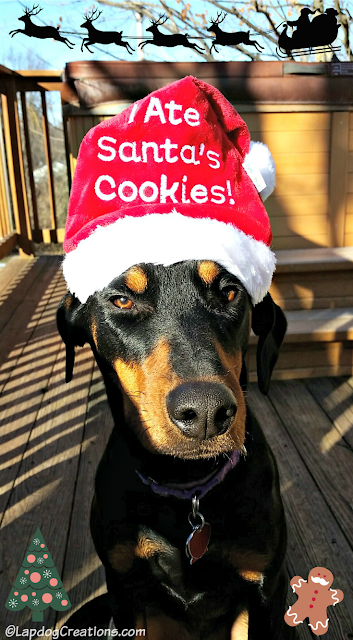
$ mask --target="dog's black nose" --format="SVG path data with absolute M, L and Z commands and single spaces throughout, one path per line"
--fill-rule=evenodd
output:
M 210 438 L 225 432 L 233 421 L 237 409 L 235 397 L 230 389 L 219 383 L 201 382 L 187 383 L 180 385 L 171 391 L 167 397 L 167 408 L 171 421 L 187 436 L 197 438 L 202 440 Z

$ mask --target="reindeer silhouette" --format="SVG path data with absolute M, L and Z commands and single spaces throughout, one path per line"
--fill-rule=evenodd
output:
M 153 40 L 146 40 L 138 44 L 142 48 L 149 43 L 161 47 L 173 47 L 178 45 L 193 49 L 200 53 L 201 53 L 205 50 L 196 44 L 191 43 L 188 39 L 187 34 L 164 34 L 159 31 L 158 27 L 166 22 L 169 17 L 162 13 L 156 21 L 152 20 L 152 25 L 145 30 L 150 31 L 153 35 Z
M 89 14 L 85 14 L 86 21 L 79 26 L 82 28 L 86 28 L 88 31 L 88 37 L 83 39 L 81 46 L 81 51 L 83 51 L 83 45 L 91 53 L 95 53 L 90 50 L 88 45 L 92 45 L 97 43 L 102 44 L 114 44 L 125 47 L 129 53 L 133 53 L 134 50 L 129 43 L 122 41 L 122 31 L 118 32 L 109 31 L 105 32 L 95 28 L 92 23 L 99 18 L 102 12 L 95 9 Z
M 255 46 L 258 52 L 265 48 L 260 45 L 254 40 L 250 40 L 250 31 L 244 32 L 241 31 L 233 33 L 223 31 L 218 25 L 223 22 L 227 14 L 225 13 L 219 12 L 215 20 L 211 19 L 211 26 L 207 28 L 207 31 L 215 33 L 216 38 L 212 44 L 210 51 L 211 54 L 213 47 L 218 54 L 218 51 L 215 45 L 235 45 L 242 44 Z
M 17 19 L 24 22 L 25 27 L 24 30 L 20 29 L 14 30 L 9 32 L 9 35 L 13 36 L 18 33 L 22 33 L 30 37 L 33 37 L 41 39 L 52 38 L 57 41 L 63 42 L 71 49 L 75 46 L 66 38 L 62 37 L 59 32 L 59 29 L 52 26 L 39 26 L 34 24 L 31 20 L 31 16 L 38 15 L 42 8 L 39 8 L 39 5 L 33 5 L 32 9 L 25 7 L 25 14 Z

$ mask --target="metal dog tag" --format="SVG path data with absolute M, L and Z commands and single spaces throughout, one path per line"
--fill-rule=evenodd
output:
M 211 533 L 211 529 L 210 524 L 206 522 L 202 514 L 198 510 L 199 502 L 195 495 L 193 499 L 192 504 L 193 509 L 187 518 L 193 530 L 187 539 L 186 544 L 186 555 L 190 560 L 190 564 L 192 564 L 203 556 L 207 551 Z M 197 516 L 200 520 L 199 524 L 194 524 L 191 519 L 196 519 Z

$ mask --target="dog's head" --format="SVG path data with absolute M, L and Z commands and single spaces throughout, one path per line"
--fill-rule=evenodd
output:
M 148 264 L 136 265 L 112 281 L 107 287 L 93 295 L 83 305 L 71 294 L 66 295 L 59 306 L 57 317 L 59 331 L 66 345 L 67 355 L 66 380 L 71 380 L 74 362 L 74 348 L 89 343 L 104 377 L 110 403 L 116 420 L 121 419 L 132 428 L 140 442 L 147 451 L 187 459 L 205 459 L 242 448 L 244 442 L 246 414 L 244 392 L 246 377 L 243 360 L 251 329 L 259 336 L 257 358 L 259 387 L 263 393 L 267 393 L 270 378 L 286 328 L 285 316 L 268 294 L 262 302 L 253 307 L 247 291 L 238 279 L 212 261 L 185 261 L 166 267 Z

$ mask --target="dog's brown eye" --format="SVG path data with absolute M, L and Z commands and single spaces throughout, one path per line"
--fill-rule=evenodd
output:
M 113 300 L 113 304 L 119 308 L 124 309 L 131 309 L 133 305 L 133 301 L 125 296 L 119 296 Z
M 228 289 L 223 289 L 221 293 L 223 298 L 228 302 L 230 302 L 234 300 L 236 296 L 236 292 L 234 289 L 230 289 L 226 288 Z

